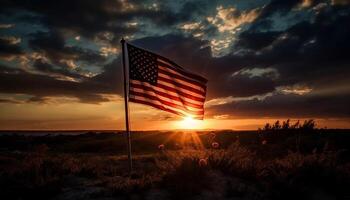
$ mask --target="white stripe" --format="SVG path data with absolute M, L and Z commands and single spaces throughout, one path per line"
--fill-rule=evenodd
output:
M 131 99 L 141 100 L 144 101 L 161 106 L 167 109 L 171 110 L 184 114 L 186 116 L 193 117 L 194 119 L 197 115 L 197 117 L 202 117 L 202 115 L 198 115 L 190 114 L 185 111 L 172 107 L 162 104 L 160 101 L 154 100 L 149 99 L 141 96 L 131 95 L 128 97 Z
M 131 91 L 133 91 L 147 94 L 164 101 L 175 104 L 179 106 L 181 106 L 189 110 L 194 111 L 203 111 L 203 108 L 199 108 L 191 107 L 190 105 L 186 105 L 182 104 L 182 102 L 176 100 L 170 99 L 166 97 L 159 95 L 158 95 L 155 93 L 151 91 L 147 90 L 140 89 L 136 88 L 130 88 Z
M 193 84 L 189 82 L 184 81 L 173 77 L 171 77 L 168 75 L 164 74 L 160 72 L 159 71 L 158 76 L 174 81 L 190 87 L 201 91 L 204 92 L 205 92 L 205 89 L 202 89 L 204 88 Z
M 162 81 L 158 81 L 158 83 L 162 83 L 160 84 L 170 87 L 179 91 L 187 94 L 190 95 L 201 98 L 206 99 L 204 98 L 206 97 L 201 94 L 199 94 L 195 92 L 190 91 L 186 89 L 176 86 L 172 84 L 167 83 Z M 170 91 L 165 90 L 162 88 L 157 87 L 148 83 L 149 82 L 144 82 L 136 80 L 130 79 L 130 83 L 131 82 L 135 84 L 143 85 L 155 88 L 158 88 L 162 90 L 163 91 L 168 92 Z

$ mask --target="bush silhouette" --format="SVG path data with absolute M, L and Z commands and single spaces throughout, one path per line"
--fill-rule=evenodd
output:
M 261 130 L 266 131 L 285 130 L 303 130 L 308 131 L 317 129 L 316 128 L 316 124 L 315 120 L 312 119 L 306 120 L 301 125 L 299 120 L 294 123 L 295 124 L 290 124 L 290 119 L 285 120 L 287 121 L 282 121 L 282 126 L 279 120 L 277 120 L 274 124 L 266 123 L 263 129 L 258 129 Z

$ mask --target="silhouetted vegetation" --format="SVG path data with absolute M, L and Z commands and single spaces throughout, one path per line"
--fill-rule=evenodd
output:
M 278 120 L 274 123 L 272 125 L 268 123 L 266 123 L 262 130 L 261 128 L 260 131 L 274 131 L 285 130 L 283 131 L 291 130 L 311 131 L 316 128 L 316 122 L 312 119 L 306 120 L 301 124 L 299 120 L 297 121 L 293 124 L 291 124 L 289 119 L 285 120 L 287 121 L 282 121 L 282 123 Z
M 324 198 L 343 199 L 348 196 L 350 181 L 350 155 L 349 151 L 350 137 L 349 131 L 316 129 L 313 121 L 303 123 L 311 132 L 303 131 L 296 137 L 293 130 L 306 130 L 290 124 L 288 120 L 271 125 L 271 129 L 258 131 L 238 131 L 168 132 L 133 132 L 134 171 L 130 177 L 127 172 L 127 158 L 125 154 L 125 137 L 121 134 L 106 133 L 98 134 L 91 133 L 74 136 L 44 136 L 40 137 L 15 135 L 0 136 L 0 196 L 4 199 L 146 199 L 291 199 L 319 199 Z M 290 134 L 274 134 L 273 130 L 292 130 Z M 299 138 L 299 148 L 296 147 L 296 138 Z M 197 143 L 196 136 L 202 144 Z

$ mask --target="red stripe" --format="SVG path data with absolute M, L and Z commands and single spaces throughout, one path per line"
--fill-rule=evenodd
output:
M 173 80 L 158 76 L 158 81 L 163 81 L 167 83 L 171 84 L 175 86 L 180 87 L 189 91 L 205 96 L 205 91 L 202 91 L 189 86 L 183 84 L 175 81 Z
M 172 73 L 159 68 L 158 69 L 158 73 L 161 73 L 177 79 L 184 81 L 197 86 L 203 88 L 205 91 L 206 87 L 204 84 L 203 84 L 199 82 L 192 80 L 186 78 L 177 74 Z
M 177 101 L 187 106 L 193 107 L 196 108 L 203 108 L 203 105 L 201 105 L 189 102 L 183 99 L 160 91 L 154 90 L 154 88 L 145 86 L 143 85 L 136 85 L 136 87 L 133 86 L 135 85 L 131 85 L 130 88 L 136 88 L 141 89 L 147 91 L 153 92 L 158 95 L 167 98 Z
M 136 99 L 132 98 L 130 98 L 129 101 L 131 102 L 143 104 L 151 106 L 156 108 L 162 110 L 176 114 L 182 116 L 186 116 L 183 113 L 179 112 L 169 109 L 165 108 L 162 106 L 155 104 L 154 104 L 150 102 Z
M 193 74 L 183 70 L 183 69 L 169 65 L 163 62 L 157 61 L 158 65 L 162 65 L 163 66 L 168 67 L 173 70 L 180 73 L 181 74 L 185 76 L 187 76 L 196 80 L 205 83 L 203 84 L 207 83 L 207 80 L 204 78 L 195 74 Z M 167 60 L 166 62 L 168 62 Z
M 200 111 L 196 111 L 188 110 L 186 107 L 175 104 L 158 98 L 152 95 L 151 95 L 144 93 L 137 92 L 133 91 L 130 91 L 129 94 L 146 98 L 153 100 L 159 101 L 161 103 L 165 105 L 179 109 L 184 111 L 192 115 L 202 115 L 204 114 L 204 110 Z
M 156 87 L 163 88 L 161 89 L 167 90 L 172 92 L 177 93 L 180 95 L 193 100 L 198 101 L 204 102 L 205 100 L 205 98 L 197 97 L 180 91 L 174 88 L 158 83 Z M 130 87 L 136 87 L 140 86 L 139 84 L 135 84 L 131 82 L 130 83 Z M 145 86 L 145 87 L 150 88 L 152 87 Z

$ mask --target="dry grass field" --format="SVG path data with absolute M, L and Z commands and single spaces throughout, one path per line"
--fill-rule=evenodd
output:
M 102 199 L 242 199 L 350 199 L 350 151 L 350 132 L 346 130 L 288 129 L 267 127 L 263 130 L 255 131 L 214 131 L 132 132 L 133 161 L 134 169 L 130 177 L 127 172 L 126 144 L 124 134 L 109 132 L 99 133 L 89 132 L 81 135 L 31 136 L 24 134 L 1 134 L 0 139 L 0 199 L 53 199 L 57 200 Z

